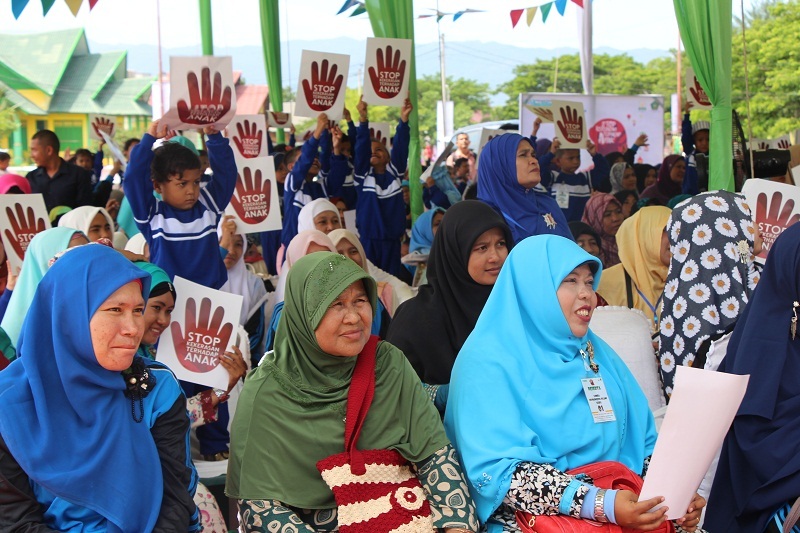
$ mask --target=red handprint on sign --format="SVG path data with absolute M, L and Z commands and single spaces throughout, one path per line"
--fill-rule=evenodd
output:
M 758 193 L 756 204 L 756 220 L 764 242 L 763 251 L 760 257 L 766 257 L 768 251 L 775 240 L 786 228 L 800 221 L 800 214 L 794 213 L 795 209 L 795 200 L 788 197 L 784 203 L 782 193 L 778 191 L 769 196 L 766 192 Z
M 320 65 L 314 60 L 311 65 L 311 80 L 304 79 L 302 83 L 304 93 L 309 106 L 312 110 L 320 112 L 328 111 L 335 103 L 343 82 L 343 75 L 337 75 L 338 67 L 335 63 L 329 70 L 329 61 L 326 59 L 322 61 L 320 71 Z
M 275 126 L 283 126 L 289 123 L 291 116 L 289 113 L 277 112 L 270 112 L 270 115 Z
M 790 143 L 788 139 L 782 138 L 783 139 L 779 139 L 776 143 L 776 148 L 785 150 L 789 149 L 790 145 Z
M 206 373 L 217 367 L 220 357 L 225 353 L 234 327 L 231 323 L 223 323 L 224 313 L 224 307 L 217 307 L 212 317 L 211 312 L 211 299 L 203 298 L 200 304 L 199 320 L 197 317 L 195 300 L 190 297 L 186 301 L 185 320 L 186 333 L 184 337 L 179 322 L 172 322 L 171 329 L 175 351 L 179 361 L 186 369 L 196 372 Z
M 269 216 L 271 196 L 271 180 L 267 179 L 262 181 L 262 170 L 255 170 L 254 177 L 250 167 L 245 167 L 243 172 L 244 176 L 239 175 L 236 185 L 235 193 L 231 199 L 231 204 L 242 221 L 248 224 L 257 224 L 263 222 Z
M 563 136 L 569 143 L 579 143 L 583 140 L 584 132 L 583 116 L 579 116 L 578 110 L 574 109 L 570 106 L 566 106 L 560 110 L 561 119 L 557 121 L 557 125 Z
M 765 141 L 758 141 L 755 149 L 758 150 L 762 150 L 760 151 L 766 150 L 769 148 L 769 144 Z
M 694 87 L 689 87 L 689 91 L 694 99 L 699 105 L 706 106 L 710 106 L 712 105 L 705 91 L 700 84 L 700 83 L 696 76 L 694 78 Z
M 92 126 L 97 136 L 102 139 L 101 131 L 106 133 L 108 137 L 114 137 L 115 124 L 110 120 L 106 118 L 102 117 L 96 117 L 94 123 L 93 121 Z
M 368 70 L 372 86 L 376 94 L 383 99 L 391 99 L 397 96 L 400 92 L 403 83 L 406 66 L 406 61 L 401 59 L 401 50 L 396 50 L 392 56 L 393 51 L 392 46 L 386 46 L 385 57 L 383 49 L 378 48 L 376 53 L 377 71 L 374 67 L 370 66 Z
M 207 66 L 201 70 L 201 83 L 199 83 L 196 74 L 190 70 L 187 76 L 187 81 L 189 92 L 189 103 L 182 99 L 178 101 L 177 108 L 178 114 L 181 121 L 188 124 L 207 125 L 213 124 L 230 110 L 232 101 L 232 87 L 225 87 L 223 92 L 221 74 L 217 71 L 214 76 L 213 91 L 210 76 L 210 70 Z
M 373 127 L 369 128 L 370 134 L 370 138 L 374 140 L 380 141 L 384 146 L 387 146 L 388 141 L 387 137 L 384 136 L 380 130 L 375 130 Z
M 246 158 L 254 158 L 260 156 L 263 137 L 263 132 L 257 126 L 255 122 L 251 123 L 249 120 L 245 120 L 237 124 L 238 137 L 234 134 L 233 139 L 241 155 Z
M 24 208 L 21 204 L 16 204 L 15 208 L 16 214 L 12 211 L 11 207 L 6 207 L 6 213 L 8 217 L 11 228 L 5 230 L 6 237 L 18 257 L 23 258 L 31 239 L 38 233 L 46 230 L 45 219 L 36 217 L 33 207 L 27 207 L 27 218 Z

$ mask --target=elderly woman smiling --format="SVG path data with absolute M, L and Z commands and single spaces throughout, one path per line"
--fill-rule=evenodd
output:
M 347 527 L 358 520 L 367 521 L 357 531 L 389 531 L 404 525 L 415 531 L 476 531 L 477 521 L 461 469 L 445 435 L 436 409 L 428 400 L 419 380 L 400 350 L 369 335 L 376 302 L 376 283 L 355 262 L 338 254 L 320 251 L 297 260 L 287 278 L 284 312 L 278 327 L 274 352 L 270 352 L 246 382 L 232 428 L 232 442 L 226 493 L 239 501 L 240 520 L 243 531 L 277 531 L 288 525 L 295 531 L 355 531 Z M 387 495 L 371 497 L 361 494 L 345 508 L 341 496 L 341 484 L 329 481 L 324 464 L 351 447 L 345 445 L 345 436 L 353 437 L 351 469 L 342 470 L 343 477 L 356 477 L 358 454 L 365 456 L 367 471 L 375 465 L 374 454 L 394 453 L 412 477 Z M 353 412 L 354 398 L 371 389 L 372 399 L 361 412 Z M 388 475 L 361 484 L 358 480 L 348 485 L 381 485 L 397 481 Z

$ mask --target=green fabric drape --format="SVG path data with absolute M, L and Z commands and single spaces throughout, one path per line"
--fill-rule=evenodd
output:
M 212 27 L 211 4 L 211 0 L 199 0 L 199 9 L 201 33 L 201 40 L 202 54 L 208 56 L 214 55 L 213 48 L 213 34 Z
M 711 117 L 709 165 L 709 190 L 725 189 L 733 192 L 735 187 L 732 167 L 732 116 L 731 93 L 732 39 L 732 4 L 730 0 L 711 0 L 707 1 L 685 0 L 673 0 L 675 12 L 682 40 L 696 75 L 712 104 Z
M 414 34 L 414 27 L 413 4 L 412 0 L 366 0 L 366 6 L 375 37 L 387 38 L 400 38 L 412 40 L 409 88 L 409 96 L 414 108 L 409 119 L 410 134 L 409 157 L 409 185 L 412 216 L 414 220 L 423 212 L 422 187 L 419 180 L 421 172 L 420 160 L 421 152 L 418 123 L 418 105 Z
M 281 68 L 280 27 L 279 18 L 279 0 L 260 0 L 259 2 L 262 42 L 269 96 L 272 110 L 276 112 L 283 112 Z M 276 135 L 277 143 L 285 143 L 284 130 L 279 128 Z

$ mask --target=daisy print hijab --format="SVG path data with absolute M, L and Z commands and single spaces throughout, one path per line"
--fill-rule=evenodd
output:
M 664 304 L 661 315 L 659 352 L 661 373 L 666 396 L 671 395 L 676 365 L 691 366 L 704 340 L 728 330 L 735 323 L 747 302 L 758 280 L 758 274 L 753 261 L 753 246 L 756 231 L 750 209 L 743 195 L 724 191 L 711 191 L 685 200 L 674 209 L 666 226 L 672 255 L 664 291 Z

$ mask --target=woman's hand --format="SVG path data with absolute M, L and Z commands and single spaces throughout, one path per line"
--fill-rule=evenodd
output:
M 225 215 L 221 225 L 222 233 L 219 242 L 220 247 L 224 248 L 229 251 L 232 249 L 233 237 L 236 231 L 236 223 L 234 217 L 231 215 Z
M 695 494 L 687 509 L 687 513 L 675 522 L 688 532 L 692 532 L 695 531 L 699 524 L 702 513 L 702 509 L 706 504 L 706 500 L 698 494 Z
M 659 527 L 666 519 L 667 506 L 651 512 L 648 511 L 665 500 L 662 496 L 639 502 L 638 497 L 633 491 L 621 490 L 617 492 L 614 504 L 614 512 L 617 524 L 624 527 L 645 531 L 650 531 Z
M 220 358 L 220 362 L 224 368 L 229 372 L 229 384 L 226 392 L 229 393 L 233 388 L 245 375 L 247 371 L 247 366 L 238 347 L 232 345 L 232 351 L 226 353 Z
M 6 263 L 8 272 L 6 285 L 6 289 L 13 291 L 14 289 L 21 271 L 21 267 L 19 267 L 15 270 L 11 265 L 10 261 L 6 259 Z

